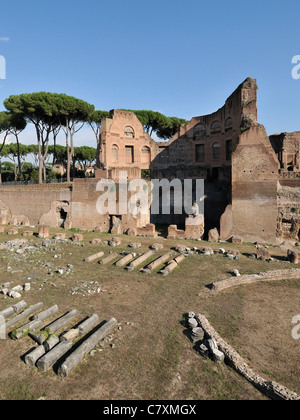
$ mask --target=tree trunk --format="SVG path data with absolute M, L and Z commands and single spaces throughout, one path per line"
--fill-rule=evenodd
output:
M 14 163 L 14 177 L 15 183 L 17 181 L 18 177 L 17 165 L 18 164 Z
M 46 165 L 44 160 L 43 169 L 44 183 L 46 183 L 47 176 L 46 169 Z
M 43 184 L 43 167 L 42 154 L 40 148 L 40 141 L 39 144 L 39 184 Z
M 41 142 L 41 138 L 40 131 L 38 125 L 35 125 L 37 136 L 38 148 L 38 152 L 39 170 L 39 184 L 43 184 L 43 166 L 42 155 Z
M 20 153 L 20 147 L 18 135 L 15 132 L 15 136 L 17 144 L 17 151 L 18 167 L 18 171 L 17 178 L 19 177 L 20 179 L 22 172 L 21 162 Z
M 67 182 L 70 182 L 70 174 L 71 158 L 69 146 L 69 136 L 68 127 L 66 130 L 66 144 L 67 162 Z
M 54 167 L 56 159 L 56 134 L 53 139 L 54 139 L 54 145 L 53 154 L 53 158 L 52 167 Z

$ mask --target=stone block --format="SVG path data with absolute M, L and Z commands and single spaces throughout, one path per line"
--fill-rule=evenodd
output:
M 7 216 L 2 216 L 4 215 L 0 216 L 0 225 L 7 225 L 8 223 Z
M 235 277 L 241 277 L 241 276 L 240 272 L 236 269 L 232 271 L 232 275 Z
M 236 245 L 240 244 L 244 244 L 242 243 L 244 242 L 242 238 L 238 236 L 233 236 L 232 239 L 232 243 L 234 244 L 238 244 Z
M 103 228 L 100 226 L 96 227 L 93 231 L 93 232 L 98 233 L 103 233 Z
M 105 265 L 109 263 L 118 257 L 120 255 L 117 253 L 112 253 L 110 254 L 106 257 L 102 259 L 99 263 L 102 265 Z
M 122 242 L 121 239 L 122 238 L 117 237 L 113 237 L 111 241 L 109 242 L 115 244 L 115 246 L 120 246 Z
M 114 235 L 118 235 L 123 234 L 123 230 L 122 221 L 118 218 L 114 216 L 112 218 L 112 224 L 111 233 Z
M 129 263 L 134 257 L 134 255 L 133 254 L 129 254 L 125 256 L 122 259 L 117 262 L 116 261 L 116 266 L 119 267 L 123 267 Z
M 289 250 L 287 251 L 287 255 L 288 261 L 289 261 L 293 264 L 299 264 L 300 256 L 299 252 L 291 250 Z
M 225 359 L 224 353 L 223 353 L 217 349 L 213 349 L 212 351 L 212 355 L 214 362 L 219 363 L 224 363 Z
M 104 256 L 104 252 L 101 251 L 101 252 L 95 254 L 86 258 L 85 259 L 84 261 L 89 263 Z
M 228 250 L 227 252 L 227 256 L 230 255 L 234 257 L 232 258 L 236 258 L 239 257 L 240 253 L 239 250 L 231 249 L 233 250 Z
M 228 205 L 220 220 L 220 239 L 226 241 L 232 237 L 233 227 L 233 222 L 232 205 Z
M 24 238 L 25 237 L 33 236 L 34 232 L 32 231 L 24 231 L 23 234 Z
M 82 234 L 74 234 L 72 237 L 72 241 L 75 242 L 80 242 L 84 240 L 84 238 Z
M 40 226 L 38 230 L 38 237 L 41 238 L 49 238 L 50 234 L 50 232 L 49 227 L 41 226 Z
M 132 236 L 133 237 L 137 236 L 137 229 L 135 228 L 129 228 L 126 233 L 128 236 Z
M 270 258 L 270 254 L 267 248 L 265 247 L 263 247 L 257 246 L 257 259 L 264 261 L 269 260 Z
M 208 240 L 211 242 L 218 242 L 219 240 L 220 239 L 218 230 L 215 228 L 211 230 L 210 230 L 208 234 Z
M 19 232 L 17 228 L 11 228 L 13 229 L 9 229 L 7 233 L 9 235 L 17 235 Z
M 89 242 L 93 245 L 101 244 L 102 242 L 103 241 L 99 238 L 95 238 L 93 239 Z
M 204 338 L 205 334 L 203 329 L 200 327 L 195 327 L 197 328 L 193 328 L 191 334 L 191 339 L 193 343 L 194 344 L 195 344 L 201 341 L 202 342 Z
M 161 250 L 165 247 L 164 246 L 163 244 L 156 244 L 158 243 L 151 245 L 150 248 L 151 249 L 155 251 L 160 250 Z
M 59 233 L 55 235 L 54 238 L 55 239 L 62 239 L 62 240 L 66 239 L 66 233 Z
M 116 327 L 117 323 L 116 319 L 113 318 L 107 322 L 102 326 L 95 332 L 84 341 L 80 346 L 75 349 L 61 365 L 58 370 L 58 375 L 62 377 L 67 377 L 70 373 L 84 358 L 88 354 L 107 336 L 112 329 Z

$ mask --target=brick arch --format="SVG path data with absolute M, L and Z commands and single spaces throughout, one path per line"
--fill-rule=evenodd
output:
M 219 143 L 217 142 L 213 144 L 212 148 L 213 156 L 213 160 L 215 161 L 219 161 L 221 157 L 221 147 Z
M 211 128 L 211 133 L 214 134 L 212 133 L 217 133 L 221 132 L 221 122 L 216 120 L 217 121 L 214 121 L 211 125 L 210 130 Z
M 141 159 L 142 163 L 151 163 L 151 151 L 150 147 L 145 145 L 145 146 L 141 148 Z
M 194 136 L 197 137 L 201 137 L 206 135 L 207 130 L 206 126 L 202 123 L 197 124 L 194 128 Z
M 134 131 L 133 127 L 130 126 L 126 126 L 124 132 L 125 137 L 128 138 L 135 138 L 135 129 Z
M 119 158 L 119 146 L 117 144 L 113 144 L 111 148 L 111 154 L 112 162 L 114 162 L 114 163 L 118 162 Z

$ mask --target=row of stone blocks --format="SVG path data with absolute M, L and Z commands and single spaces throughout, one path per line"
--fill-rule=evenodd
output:
M 105 265 L 109 263 L 114 262 L 115 266 L 120 268 L 124 268 L 129 271 L 133 271 L 155 255 L 154 251 L 151 250 L 137 257 L 135 253 L 127 253 L 119 260 L 120 254 L 116 253 L 111 253 L 106 257 L 100 260 L 98 264 Z M 169 274 L 185 259 L 185 255 L 181 255 L 176 258 L 169 261 L 172 256 L 172 252 L 169 252 L 155 259 L 145 267 L 141 268 L 140 271 L 147 274 L 150 274 L 164 264 L 167 263 L 163 269 L 158 272 L 165 276 Z M 102 251 L 86 258 L 85 261 L 89 263 L 98 260 L 104 256 L 104 252 Z
M 80 322 L 77 326 L 62 334 L 58 334 L 58 332 L 65 329 L 79 315 L 76 309 L 68 312 L 43 328 L 44 323 L 58 313 L 58 309 L 57 305 L 40 312 L 43 306 L 41 302 L 27 308 L 26 302 L 22 301 L 15 305 L 0 312 L 0 317 L 6 321 L 3 326 L 6 332 L 14 328 L 9 335 L 14 340 L 19 340 L 29 335 L 39 346 L 28 352 L 24 357 L 25 363 L 29 366 L 36 366 L 41 371 L 45 372 L 55 365 L 58 365 L 57 374 L 62 377 L 67 377 L 96 346 L 117 326 L 117 321 L 113 318 L 106 322 L 99 323 L 99 317 L 95 314 L 88 318 Z M 19 327 L 15 328 L 16 326 L 28 318 L 27 323 Z
M 50 237 L 50 229 L 51 228 L 43 226 L 39 226 L 37 236 L 42 239 L 45 239 Z M 72 240 L 78 242 L 83 241 L 84 238 L 82 234 L 77 233 L 72 235 Z M 14 228 L 10 228 L 7 232 L 8 235 L 18 235 L 19 233 L 19 229 L 15 227 Z M 55 234 L 54 239 L 66 239 L 66 233 L 59 233 Z M 33 230 L 27 231 L 23 231 L 23 236 L 27 237 L 35 235 Z M 0 233 L 4 233 L 6 229 L 2 226 L 0 226 Z

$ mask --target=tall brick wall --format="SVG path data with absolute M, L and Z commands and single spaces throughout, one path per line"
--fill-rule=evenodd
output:
M 151 167 L 154 179 L 159 175 L 163 177 L 171 177 L 178 174 L 178 171 L 183 172 L 187 178 L 209 178 L 230 179 L 231 155 L 230 150 L 234 151 L 238 143 L 238 139 L 241 132 L 241 127 L 247 128 L 257 121 L 257 85 L 255 79 L 247 78 L 226 101 L 225 105 L 215 113 L 205 116 L 195 117 L 185 126 L 167 143 L 156 143 L 156 157 L 152 163 Z M 231 148 L 227 142 L 231 142 Z
M 257 241 L 276 242 L 277 220 L 277 193 L 278 171 L 278 161 L 273 150 L 268 144 L 268 139 L 265 130 L 262 126 L 258 125 L 252 127 L 240 136 L 240 142 L 233 156 L 232 163 L 232 204 L 233 226 L 233 234 L 240 236 L 246 241 L 252 242 Z

